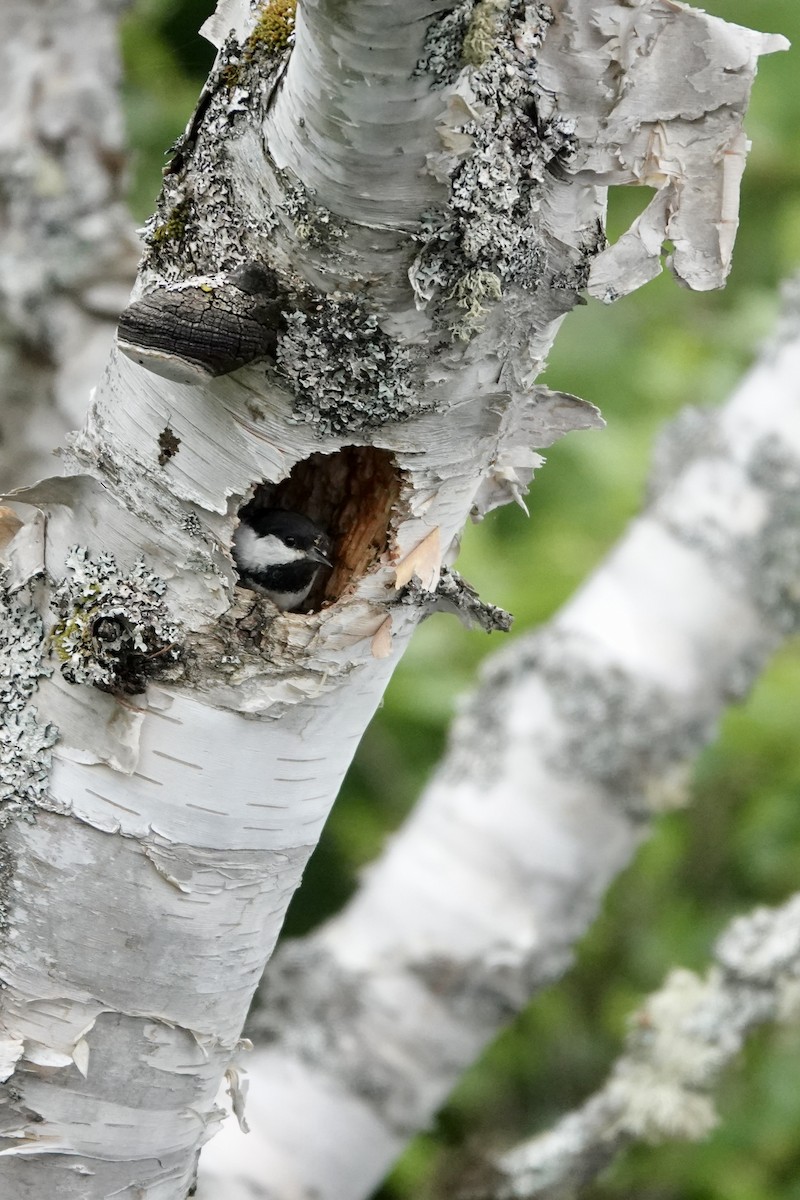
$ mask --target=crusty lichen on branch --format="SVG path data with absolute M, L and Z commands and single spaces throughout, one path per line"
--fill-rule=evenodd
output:
M 575 150 L 574 123 L 560 116 L 542 117 L 536 53 L 554 16 L 547 4 L 523 4 L 516 0 L 483 0 L 475 6 L 468 5 L 439 23 L 440 44 L 432 38 L 420 63 L 441 72 L 445 81 L 457 80 L 440 131 L 444 149 L 429 158 L 429 170 L 449 187 L 449 203 L 438 212 L 426 213 L 417 236 L 422 246 L 410 274 L 419 304 L 429 306 L 457 339 L 467 341 L 480 331 L 489 310 L 511 286 L 532 293 L 548 285 L 550 262 L 546 238 L 536 217 L 546 191 L 548 172 L 556 159 L 569 161 Z

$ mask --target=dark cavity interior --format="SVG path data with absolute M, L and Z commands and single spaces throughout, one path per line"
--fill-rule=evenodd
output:
M 333 454 L 315 453 L 295 465 L 288 479 L 278 484 L 263 483 L 256 485 L 251 501 L 255 506 L 303 513 L 322 527 L 334 541 L 333 570 L 325 571 L 303 607 L 305 611 L 313 611 L 338 599 L 351 584 L 366 573 L 370 567 L 388 548 L 391 518 L 400 496 L 400 477 L 390 452 L 365 446 L 348 446 Z

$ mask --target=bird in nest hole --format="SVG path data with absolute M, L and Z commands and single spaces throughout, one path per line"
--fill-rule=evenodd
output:
M 331 568 L 332 541 L 323 530 L 304 514 L 269 508 L 255 508 L 249 503 L 240 512 L 240 522 L 234 533 L 232 551 L 241 584 L 265 595 L 282 611 L 294 611 L 305 602 L 322 569 Z

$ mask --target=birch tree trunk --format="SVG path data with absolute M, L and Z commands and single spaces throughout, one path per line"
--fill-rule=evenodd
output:
M 355 746 L 418 619 L 440 605 L 493 628 L 505 622 L 448 572 L 464 520 L 521 495 L 543 448 L 568 429 L 597 423 L 592 406 L 534 385 L 558 325 L 585 287 L 610 299 L 660 270 L 661 238 L 673 240 L 672 270 L 691 287 L 719 286 L 728 270 L 745 142 L 739 125 L 758 55 L 783 44 L 658 0 L 632 11 L 617 2 L 541 4 L 310 0 L 297 11 L 281 0 L 253 10 L 241 0 L 223 0 L 208 30 L 220 48 L 216 66 L 170 165 L 121 338 L 67 454 L 67 473 L 14 495 L 39 512 L 9 542 L 4 586 L 3 845 L 3 1142 L 0 1183 L 8 1195 L 184 1197 L 192 1184 L 198 1151 L 220 1120 L 214 1097 L 224 1072 L 236 1097 L 235 1055 L 247 1007 Z M 251 496 L 316 518 L 336 540 L 336 569 L 304 613 L 282 613 L 236 585 L 229 549 L 240 505 Z M 659 189 L 643 220 L 614 248 L 603 250 L 604 186 L 643 181 Z M 686 61 L 689 86 L 676 118 L 674 56 Z

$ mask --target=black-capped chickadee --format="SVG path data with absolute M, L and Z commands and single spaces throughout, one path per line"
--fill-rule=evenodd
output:
M 331 559 L 332 544 L 330 538 L 312 521 L 302 514 L 269 508 L 255 508 L 249 503 L 240 512 L 240 522 L 234 533 L 232 551 L 242 585 L 266 595 L 281 611 L 295 610 L 305 601 L 322 569 L 333 565 Z

